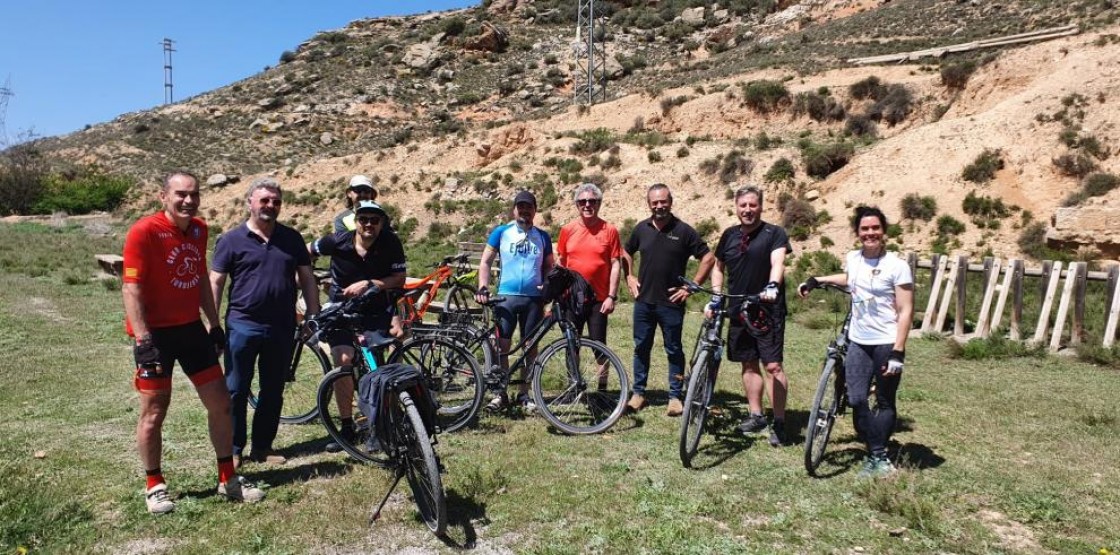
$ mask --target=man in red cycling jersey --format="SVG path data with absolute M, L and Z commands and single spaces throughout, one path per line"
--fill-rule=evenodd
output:
M 140 219 L 129 230 L 124 243 L 123 299 L 126 317 L 126 331 L 134 340 L 135 375 L 134 385 L 140 395 L 140 415 L 136 431 L 139 454 L 147 475 L 146 502 L 149 513 L 160 514 L 174 510 L 161 470 L 162 446 L 162 425 L 170 404 L 173 364 L 177 361 L 194 386 L 207 411 L 209 433 L 217 458 L 219 480 L 218 493 L 234 501 L 254 502 L 263 499 L 265 493 L 235 473 L 232 455 L 232 431 L 229 395 L 217 357 L 225 346 L 225 339 L 207 276 L 206 252 L 208 235 L 206 223 L 196 217 L 200 200 L 198 178 L 188 172 L 176 171 L 164 177 L 159 197 L 164 210 Z M 200 308 L 210 325 L 208 332 L 201 322 Z

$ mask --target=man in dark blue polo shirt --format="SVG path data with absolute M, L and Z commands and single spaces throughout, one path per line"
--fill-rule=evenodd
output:
M 246 196 L 250 215 L 246 222 L 221 237 L 216 244 L 209 276 L 214 297 L 219 309 L 227 276 L 231 282 L 227 312 L 228 347 L 225 353 L 226 381 L 231 397 L 235 466 L 240 465 L 247 434 L 247 402 L 253 378 L 255 365 L 259 365 L 259 397 L 253 420 L 252 443 L 249 459 L 257 462 L 282 463 L 286 460 L 273 447 L 282 407 L 285 375 L 293 354 L 295 325 L 296 277 L 308 303 L 307 314 L 318 313 L 318 297 L 310 260 L 299 232 L 276 222 L 281 209 L 282 192 L 278 183 L 268 177 L 253 181 Z
M 331 257 L 330 269 L 333 283 L 330 293 L 331 303 L 360 295 L 371 287 L 379 288 L 381 293 L 373 297 L 363 317 L 363 328 L 368 331 L 389 331 L 394 307 L 387 294 L 387 290 L 403 287 L 405 281 L 406 263 L 403 247 L 398 236 L 388 230 L 388 215 L 381 206 L 371 201 L 359 201 L 355 208 L 356 230 L 327 235 L 309 244 L 308 249 L 312 256 L 326 255 Z M 346 380 L 337 380 L 335 394 L 343 434 L 350 437 L 354 431 L 352 412 L 353 384 Z M 352 339 L 343 333 L 329 336 L 325 339 L 331 347 L 334 364 L 338 366 L 350 365 L 355 355 L 352 345 Z M 338 451 L 341 447 L 333 442 L 326 447 L 328 451 Z
M 633 394 L 627 407 L 636 413 L 646 405 L 645 393 L 650 361 L 650 355 L 657 325 L 661 327 L 664 346 L 668 359 L 669 402 L 666 415 L 679 416 L 683 410 L 681 399 L 685 359 L 682 343 L 685 302 L 691 293 L 677 282 L 678 276 L 684 275 L 690 256 L 699 259 L 700 264 L 693 280 L 700 284 L 706 279 L 715 261 L 713 254 L 695 229 L 675 217 L 671 212 L 673 200 L 669 188 L 663 184 L 654 184 L 647 190 L 647 200 L 652 216 L 638 223 L 625 244 L 622 268 L 630 293 L 635 298 L 633 314 L 633 334 L 635 346 L 633 362 L 634 382 Z M 640 271 L 636 277 L 633 272 L 633 256 L 640 253 Z

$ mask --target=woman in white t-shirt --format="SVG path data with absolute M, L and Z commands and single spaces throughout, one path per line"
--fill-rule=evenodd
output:
M 862 247 L 846 255 L 846 273 L 812 278 L 799 286 L 799 295 L 803 298 L 821 284 L 827 283 L 849 288 L 852 300 L 852 319 L 849 331 L 850 342 L 845 361 L 848 401 L 853 410 L 856 426 L 866 443 L 869 453 L 859 477 L 883 476 L 895 470 L 888 456 L 887 446 L 896 421 L 895 403 L 904 363 L 904 355 L 913 315 L 913 278 L 908 264 L 885 249 L 884 234 L 889 222 L 879 208 L 861 206 L 856 209 L 853 227 Z M 876 385 L 876 407 L 869 406 L 868 398 L 872 382 Z

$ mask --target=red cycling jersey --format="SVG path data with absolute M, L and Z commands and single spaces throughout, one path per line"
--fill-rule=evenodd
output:
M 162 212 L 141 218 L 131 227 L 126 237 L 123 252 L 123 282 L 140 284 L 141 302 L 149 328 L 162 328 L 186 324 L 200 319 L 201 287 L 209 287 L 206 259 L 208 229 L 202 220 L 193 217 L 186 231 L 181 230 Z M 133 336 L 132 327 L 126 316 L 126 332 Z

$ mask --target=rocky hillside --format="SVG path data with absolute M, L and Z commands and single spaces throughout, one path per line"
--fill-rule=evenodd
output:
M 1092 228 L 1116 219 L 1120 140 L 1120 7 L 1107 0 L 981 2 L 949 0 L 734 0 L 711 5 L 691 0 L 601 2 L 610 99 L 589 109 L 572 102 L 579 71 L 574 54 L 576 3 L 566 0 L 491 0 L 475 8 L 421 16 L 362 20 L 310 39 L 291 52 L 278 53 L 278 65 L 238 83 L 160 109 L 130 114 L 71 135 L 40 140 L 39 147 L 61 161 L 98 164 L 151 182 L 169 167 L 188 167 L 204 175 L 277 176 L 290 192 L 285 214 L 308 234 L 320 232 L 340 205 L 344 181 L 355 172 L 373 176 L 404 230 L 475 241 L 500 216 L 513 190 L 529 186 L 541 196 L 544 224 L 555 226 L 575 215 L 566 196 L 580 180 L 595 180 L 607 191 L 603 215 L 620 223 L 645 217 L 644 189 L 657 180 L 674 188 L 677 212 L 703 231 L 713 232 L 734 222 L 728 192 L 746 181 L 767 186 L 771 220 L 786 223 L 799 239 L 799 248 L 842 250 L 852 243 L 845 224 L 854 204 L 875 203 L 897 218 L 907 215 L 892 241 L 902 249 L 1012 254 L 1039 246 L 1048 232 L 1051 247 L 1082 248 L 1082 258 L 1120 255 L 1116 227 Z M 883 66 L 853 66 L 848 58 L 948 46 L 1070 24 L 1080 26 L 1078 35 L 1029 45 L 988 49 Z M 226 227 L 243 217 L 239 186 L 223 187 L 219 178 L 203 200 L 209 220 Z

